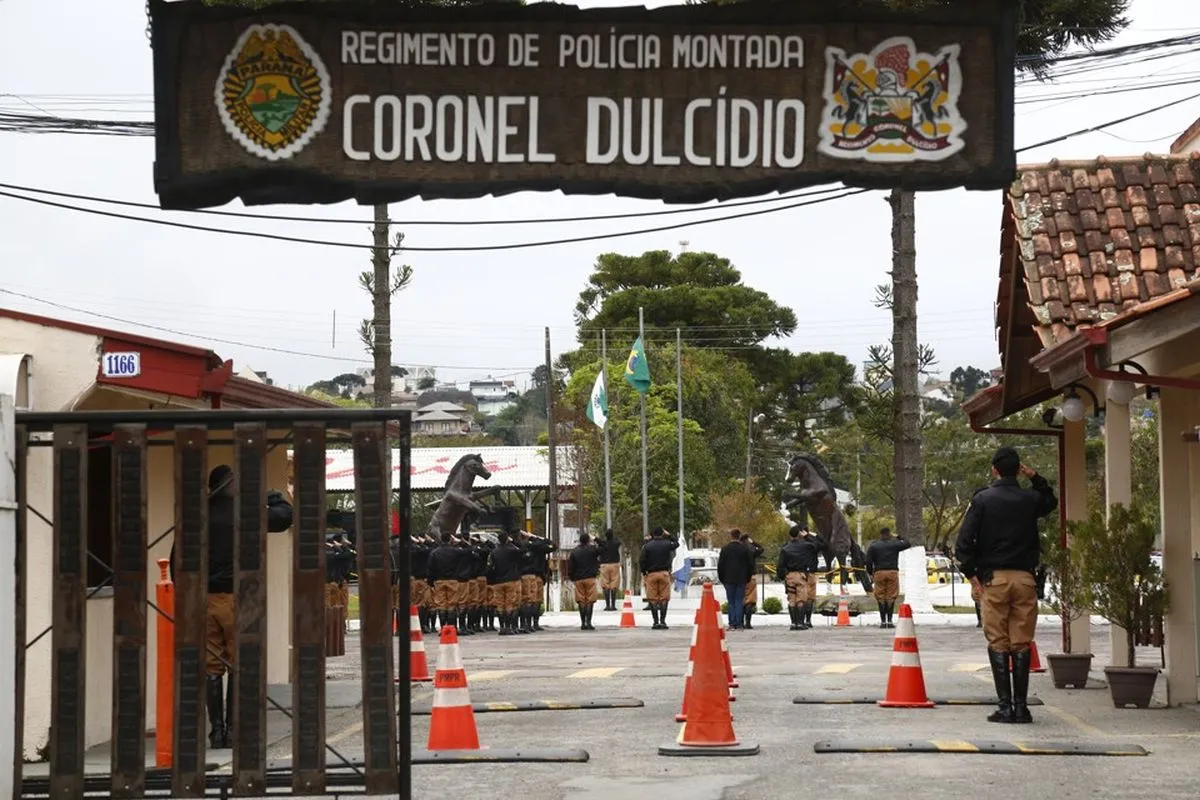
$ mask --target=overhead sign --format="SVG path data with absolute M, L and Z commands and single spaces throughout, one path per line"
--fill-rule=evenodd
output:
M 239 197 L 247 203 L 385 202 L 413 198 L 477 197 L 523 190 L 561 190 L 572 195 L 609 193 L 686 203 L 731 198 L 833 182 L 880 187 L 1001 189 L 1014 179 L 1013 106 L 1015 20 L 1011 2 L 987 0 L 910 14 L 897 13 L 872 0 L 591 9 L 545 3 L 524 6 L 499 3 L 467 8 L 411 8 L 359 1 L 278 4 L 256 12 L 192 2 L 155 2 L 151 4 L 155 66 L 157 189 L 164 208 L 217 206 Z

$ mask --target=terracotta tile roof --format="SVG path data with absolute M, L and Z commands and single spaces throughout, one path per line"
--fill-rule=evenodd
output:
M 1200 117 L 1195 121 L 1174 141 L 1170 147 L 1170 152 L 1174 154 L 1182 152 L 1184 146 L 1199 134 L 1200 136 Z
M 1018 168 L 1018 178 L 1006 196 L 1003 226 L 1001 281 L 998 315 L 1001 345 L 1004 349 L 1009 335 L 1021 335 L 1020 327 L 1030 323 L 1044 349 L 1068 337 L 1076 327 L 1099 324 L 1163 296 L 1200 277 L 1200 152 L 1187 155 L 1102 158 L 1087 162 L 1052 161 L 1046 164 Z M 1012 315 L 1008 304 L 1015 300 L 1032 314 L 1018 307 Z M 1005 281 L 1006 274 L 1017 280 Z

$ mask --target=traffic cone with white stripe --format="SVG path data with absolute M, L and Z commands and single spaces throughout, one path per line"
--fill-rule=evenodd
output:
M 740 687 L 736 679 L 736 675 L 733 670 L 725 633 L 726 626 L 724 617 L 720 611 L 720 606 L 716 604 L 715 595 L 713 601 L 717 619 L 717 625 L 722 653 L 727 677 L 727 684 L 731 691 L 729 694 L 731 702 L 736 700 L 731 689 Z M 704 602 L 702 597 L 702 607 Z
M 434 680 L 434 696 L 431 714 L 427 749 L 431 751 L 440 750 L 479 750 L 480 746 L 465 674 L 458 646 L 457 632 L 455 626 L 444 626 L 441 631 L 437 671 Z
M 410 682 L 425 682 L 433 680 L 429 672 L 417 607 L 413 604 L 410 608 L 409 630 L 410 640 Z
M 632 601 L 632 596 L 631 591 L 627 589 L 625 595 L 619 627 L 622 628 L 636 628 L 636 623 Z
M 836 627 L 847 627 L 851 625 L 850 620 L 848 600 L 844 592 L 839 598 L 837 609 Z
M 905 603 L 900 606 L 899 617 L 895 634 L 892 660 L 885 698 L 877 703 L 883 707 L 910 708 L 931 708 L 935 705 L 927 696 L 911 608 L 909 604 Z
M 689 661 L 687 671 L 685 675 L 685 689 L 683 697 L 681 710 L 675 717 L 676 722 L 683 722 L 687 721 L 688 698 L 692 688 L 695 660 L 695 652 L 697 641 L 698 631 L 702 623 L 702 617 L 707 614 L 716 614 L 719 628 L 721 619 L 720 608 L 716 603 L 714 595 L 711 607 L 706 607 L 706 599 L 703 595 L 701 601 L 696 611 L 691 646 L 689 650 Z M 736 701 L 732 688 L 728 688 L 729 703 Z M 722 636 L 722 648 L 726 645 Z
M 713 595 L 711 585 L 706 582 L 693 638 L 694 642 L 685 698 L 686 718 L 676 741 L 659 747 L 659 754 L 667 756 L 690 755 L 754 755 L 759 751 L 756 744 L 740 742 L 734 733 L 726 688 L 727 676 L 720 656 L 720 611 Z

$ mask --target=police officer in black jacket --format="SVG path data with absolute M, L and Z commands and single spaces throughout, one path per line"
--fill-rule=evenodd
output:
M 868 546 L 866 553 L 866 569 L 873 582 L 873 593 L 879 607 L 880 617 L 880 628 L 894 628 L 893 615 L 896 601 L 899 591 L 899 563 L 900 553 L 909 548 L 910 544 L 901 537 L 892 535 L 889 527 L 880 529 L 879 538 Z
M 436 628 L 431 595 L 427 582 L 429 556 L 433 548 L 433 541 L 425 537 L 413 537 L 409 543 L 410 567 L 410 583 L 411 603 L 417 606 L 422 633 L 434 633 Z M 404 614 L 405 610 L 400 608 L 399 613 Z M 399 626 L 402 631 L 406 626 Z
M 651 534 L 651 538 L 644 542 L 639 561 L 639 567 L 644 578 L 645 593 L 654 622 L 651 630 L 667 630 L 666 617 L 671 595 L 671 570 L 678 543 L 673 537 L 668 537 L 663 527 L 656 527 Z
M 459 553 L 456 563 L 455 574 L 456 585 L 455 590 L 455 606 L 457 615 L 454 623 L 460 636 L 468 636 L 474 634 L 468 619 L 469 611 L 470 583 L 474 576 L 475 566 L 470 540 L 461 537 L 454 540 Z
M 811 621 L 815 599 L 816 573 L 818 566 L 819 546 L 817 538 L 801 525 L 794 525 L 789 532 L 789 540 L 781 549 L 776 566 L 776 576 L 784 579 L 788 601 L 791 624 L 790 630 L 806 630 L 812 627 Z
M 574 583 L 576 601 L 581 621 L 581 630 L 587 631 L 594 630 L 591 620 L 596 597 L 596 579 L 600 572 L 600 550 L 592 543 L 588 534 L 580 533 L 578 545 L 571 551 L 568 560 L 568 579 Z
M 1055 510 L 1058 503 L 1050 484 L 1033 469 L 1022 464 L 1015 448 L 999 447 L 992 460 L 993 484 L 974 493 L 957 538 L 956 555 L 964 573 L 982 596 L 983 628 L 988 641 L 988 654 L 998 698 L 998 708 L 987 720 L 1002 723 L 1029 723 L 1033 720 L 1026 704 L 1031 660 L 1030 644 L 1035 634 L 1037 615 L 1037 593 L 1035 575 L 1040 559 L 1039 519 Z M 1031 489 L 1022 488 L 1017 481 L 1018 474 L 1030 479 Z
M 612 529 L 606 529 L 604 537 L 597 542 L 600 551 L 601 577 L 601 586 L 605 602 L 605 611 L 617 611 L 617 595 L 620 588 L 620 577 L 621 543 L 616 537 Z
M 528 591 L 523 598 L 521 631 L 543 631 L 539 621 L 542 614 L 542 601 L 545 583 L 549 575 L 548 557 L 556 548 L 548 539 L 531 534 L 525 534 L 526 539 L 525 544 L 526 559 L 523 571 L 523 582 Z
M 517 534 L 501 533 L 498 537 L 498 545 L 491 551 L 489 568 L 494 576 L 495 595 L 500 624 L 499 635 L 506 636 L 518 633 L 518 610 L 521 599 L 521 579 L 525 556 L 521 549 L 512 541 L 512 536 Z
M 233 488 L 234 477 L 232 469 L 226 465 L 219 465 L 210 472 L 208 481 L 209 493 L 208 591 L 206 643 L 206 704 L 210 725 L 209 746 L 214 749 L 230 748 L 234 737 L 233 722 L 233 680 L 223 687 L 226 664 L 235 665 L 234 563 L 235 499 Z M 285 531 L 292 525 L 293 509 L 280 492 L 272 490 L 267 493 L 267 531 L 273 533 Z M 170 555 L 170 570 L 174 580 L 175 548 L 173 543 Z
M 457 577 L 461 551 L 453 543 L 453 536 L 449 533 L 442 533 L 437 547 L 432 550 L 427 561 L 427 583 L 433 593 L 433 604 L 435 615 L 440 618 L 440 626 L 457 625 Z

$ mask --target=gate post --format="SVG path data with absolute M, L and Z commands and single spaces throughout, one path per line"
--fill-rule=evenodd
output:
M 16 693 L 20 687 L 14 657 L 17 645 L 16 632 L 17 598 L 16 549 L 18 502 L 16 478 L 17 462 L 14 398 L 7 394 L 0 394 L 0 797 L 14 797 L 15 770 L 21 754 L 16 752 L 17 732 L 24 719 L 17 717 Z
M 170 559 L 158 559 L 157 563 L 161 571 L 160 580 L 156 585 L 156 603 L 165 615 L 157 615 L 156 687 L 156 711 L 155 762 L 157 768 L 170 768 L 173 764 L 174 742 L 174 622 L 175 616 L 174 587 L 169 571 Z

